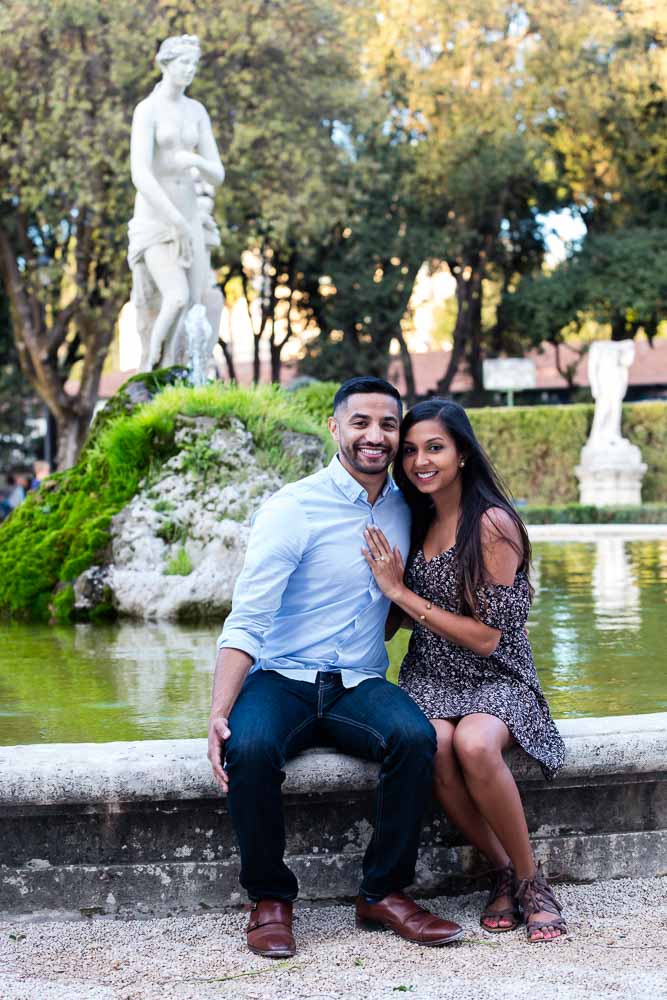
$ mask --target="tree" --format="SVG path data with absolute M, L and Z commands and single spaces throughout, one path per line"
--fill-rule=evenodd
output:
M 39 456 L 39 440 L 38 419 L 42 414 L 39 402 L 21 374 L 18 357 L 11 329 L 9 303 L 0 282 L 0 474 L 15 465 L 25 465 L 30 460 Z
M 559 0 L 551 5 L 531 4 L 531 17 L 541 40 L 542 58 L 528 60 L 527 70 L 533 77 L 544 134 L 553 152 L 553 174 L 587 225 L 587 235 L 562 264 L 550 272 L 520 282 L 515 294 L 506 295 L 503 307 L 513 328 L 536 342 L 547 339 L 557 346 L 567 337 L 580 337 L 590 321 L 603 326 L 614 340 L 634 336 L 641 330 L 651 341 L 667 311 L 667 16 L 664 9 L 645 0 L 610 2 L 603 0 Z
M 389 132 L 386 121 L 368 124 L 365 132 L 356 133 L 353 160 L 349 166 L 345 215 L 304 265 L 307 296 L 305 300 L 321 335 L 307 344 L 305 357 L 300 363 L 300 371 L 324 379 L 341 380 L 354 374 L 370 373 L 385 378 L 390 358 L 390 346 L 394 339 L 399 344 L 404 366 L 408 398 L 414 398 L 414 382 L 410 357 L 401 326 L 418 271 L 428 254 L 433 231 L 433 214 L 426 215 L 409 188 L 414 169 L 414 151 L 407 136 L 399 128 Z M 375 107 L 382 106 L 379 94 Z
M 223 221 L 220 261 L 223 287 L 238 278 L 241 282 L 254 335 L 254 381 L 259 381 L 261 340 L 269 340 L 272 381 L 279 381 L 282 349 L 313 317 L 304 306 L 304 262 L 330 233 L 332 222 L 343 214 L 350 153 L 339 138 L 363 102 L 358 65 L 360 38 L 350 27 L 360 23 L 363 5 L 343 0 L 252 0 L 242 6 L 227 4 L 222 19 L 208 21 L 201 40 L 205 59 L 217 65 L 215 76 L 202 77 L 200 94 L 214 121 L 220 123 L 228 177 L 217 201 Z
M 105 356 L 114 334 L 116 317 L 129 288 L 125 225 L 130 214 L 131 196 L 127 159 L 129 117 L 139 83 L 136 54 L 145 36 L 144 11 L 120 0 L 112 11 L 100 0 L 61 0 L 57 3 L 35 0 L 31 3 L 7 5 L 0 12 L 0 88 L 4 109 L 0 137 L 0 170 L 4 178 L 0 196 L 0 275 L 10 302 L 16 347 L 23 375 L 52 412 L 58 428 L 58 467 L 72 465 L 90 424 Z M 74 373 L 79 387 L 74 395 L 64 387 Z
M 554 192 L 543 176 L 544 142 L 530 125 L 531 94 L 523 77 L 524 51 L 529 42 L 530 27 L 516 6 L 493 0 L 481 6 L 471 1 L 434 5 L 425 0 L 406 6 L 391 0 L 379 3 L 380 27 L 371 47 L 374 72 L 392 88 L 395 113 L 411 132 L 417 159 L 416 184 L 423 203 L 441 219 L 433 256 L 446 262 L 456 282 L 457 315 L 449 365 L 438 389 L 446 393 L 462 361 L 466 359 L 477 393 L 482 391 L 482 359 L 485 349 L 482 324 L 483 293 L 485 278 L 509 285 L 517 274 L 539 267 L 545 249 L 537 217 L 540 210 L 555 205 Z M 502 345 L 503 323 L 500 315 L 491 332 L 492 350 Z
M 527 11 L 540 43 L 531 53 L 526 66 L 535 95 L 535 116 L 553 153 L 551 167 L 556 182 L 581 215 L 590 233 L 640 225 L 656 228 L 667 223 L 667 10 L 652 0 L 554 0 L 549 4 L 528 0 Z
M 657 332 L 660 321 L 667 318 L 667 230 L 632 229 L 606 234 L 592 234 L 586 238 L 581 248 L 551 272 L 523 280 L 515 293 L 507 297 L 505 306 L 511 327 L 534 342 L 548 341 L 558 345 L 563 339 L 565 330 L 570 337 L 580 337 L 584 325 L 592 321 L 604 327 L 613 340 L 632 338 L 641 331 L 652 341 Z

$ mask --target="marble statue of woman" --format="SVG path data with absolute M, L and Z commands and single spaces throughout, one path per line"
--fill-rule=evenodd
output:
M 642 461 L 640 448 L 621 436 L 622 402 L 627 390 L 629 371 L 635 357 L 635 346 L 632 340 L 618 341 L 595 341 L 590 348 L 588 366 L 589 383 L 596 404 L 590 435 L 581 452 L 580 463 L 574 470 L 579 481 L 580 504 L 600 506 L 636 505 L 641 503 L 641 482 L 647 467 Z
M 200 54 L 198 37 L 184 35 L 167 38 L 161 45 L 156 58 L 163 79 L 135 109 L 131 135 L 131 173 L 137 191 L 133 217 L 130 222 L 128 259 L 133 275 L 133 295 L 142 347 L 141 370 L 187 362 L 185 318 L 192 305 L 206 304 L 211 292 L 210 248 L 215 245 L 217 232 L 210 213 L 214 188 L 223 182 L 224 173 L 205 106 L 184 94 L 195 75 Z
M 622 402 L 627 390 L 629 369 L 635 357 L 635 347 L 632 340 L 616 341 L 595 341 L 591 346 L 588 365 L 588 373 L 591 390 L 596 403 L 589 444 L 601 447 L 617 444 L 622 441 L 621 424 Z

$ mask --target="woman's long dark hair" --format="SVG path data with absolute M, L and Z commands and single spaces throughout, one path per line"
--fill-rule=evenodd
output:
M 531 554 L 529 538 L 524 524 L 513 505 L 510 494 L 476 437 L 465 410 L 459 404 L 436 397 L 416 405 L 404 416 L 400 431 L 399 449 L 394 468 L 394 476 L 410 507 L 412 516 L 411 555 L 415 554 L 421 547 L 435 515 L 435 508 L 428 494 L 421 493 L 408 479 L 403 468 L 403 453 L 407 434 L 417 423 L 428 420 L 437 420 L 445 431 L 452 437 L 465 463 L 460 471 L 462 488 L 460 513 L 457 528 L 455 558 L 458 576 L 462 612 L 477 615 L 477 590 L 486 583 L 480 527 L 483 514 L 492 507 L 501 508 L 512 520 L 520 533 L 520 542 L 509 536 L 503 535 L 521 559 L 519 570 L 528 571 Z M 496 529 L 502 534 L 501 526 Z

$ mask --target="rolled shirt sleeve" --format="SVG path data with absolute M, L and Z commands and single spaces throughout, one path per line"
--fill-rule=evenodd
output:
M 235 585 L 231 609 L 217 643 L 218 648 L 233 648 L 243 650 L 256 661 L 260 658 L 266 634 L 281 603 L 282 596 L 291 575 L 298 565 L 308 541 L 309 527 L 303 510 L 293 497 L 279 493 L 267 501 L 256 514 L 253 520 L 243 568 Z

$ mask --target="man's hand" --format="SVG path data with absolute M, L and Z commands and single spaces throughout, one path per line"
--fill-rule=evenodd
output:
M 210 716 L 209 723 L 208 746 L 208 758 L 211 763 L 214 779 L 224 793 L 228 793 L 228 777 L 226 772 L 223 768 L 223 751 L 225 742 L 231 735 L 227 718 L 221 715 Z

